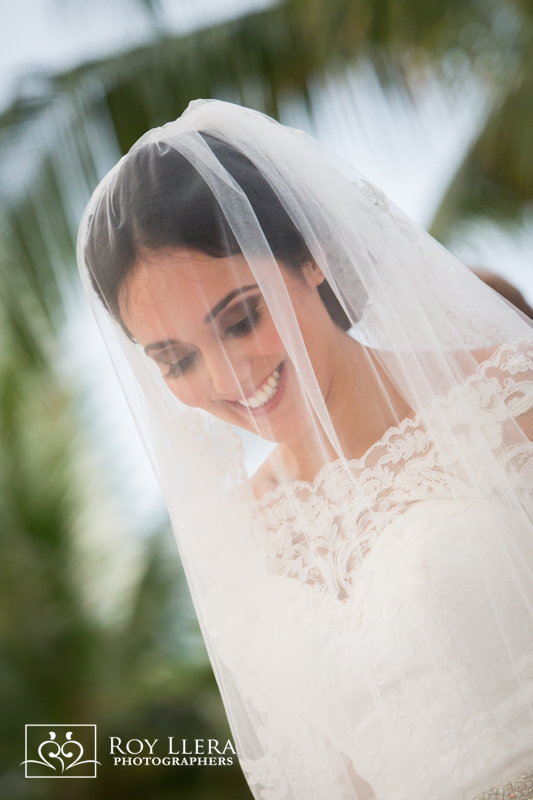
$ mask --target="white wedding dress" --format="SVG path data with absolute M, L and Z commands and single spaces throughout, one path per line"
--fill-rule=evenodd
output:
M 434 800 L 533 798 L 533 720 L 523 692 L 533 707 L 533 626 L 515 585 L 507 585 L 501 565 L 504 555 L 488 533 L 496 521 L 521 559 L 525 581 L 533 563 L 533 544 L 524 537 L 519 513 L 511 509 L 476 454 L 476 441 L 471 441 L 470 462 L 462 480 L 448 478 L 445 465 L 453 463 L 454 451 L 438 456 L 419 417 L 391 429 L 359 460 L 348 462 L 355 483 L 346 480 L 347 494 L 341 497 L 343 467 L 338 461 L 325 466 L 312 484 L 282 485 L 262 498 L 259 543 L 274 579 L 284 585 L 308 639 L 332 676 L 352 724 L 351 741 L 332 741 L 333 746 L 350 759 L 357 774 L 371 786 L 377 800 L 409 800 L 414 796 Z M 520 416 L 533 407 L 533 344 L 528 340 L 515 347 L 504 346 L 469 379 L 463 393 L 480 426 L 489 434 L 494 451 L 507 444 L 505 470 L 522 497 L 524 513 L 533 516 L 533 462 L 531 446 L 506 442 L 506 420 Z M 441 404 L 456 430 L 469 437 L 463 407 L 456 394 Z M 370 687 L 375 686 L 395 735 L 384 736 Z M 337 579 L 337 601 L 345 611 L 341 619 L 326 585 L 332 569 Z M 309 697 L 309 720 L 322 713 Z M 470 488 L 484 488 L 485 503 Z M 315 532 L 312 543 L 302 530 Z M 342 504 L 343 524 L 337 514 Z M 520 651 L 519 661 L 509 655 Z
M 285 128 L 260 113 L 223 102 L 198 100 L 179 119 L 146 133 L 97 186 L 79 228 L 79 263 L 84 286 L 164 494 L 196 610 L 229 719 L 239 759 L 256 800 L 533 800 L 533 327 L 351 167 L 300 131 Z M 236 427 L 275 444 L 311 445 L 315 454 L 340 456 L 322 468 L 312 483 L 286 483 L 255 501 Z M 414 416 L 387 431 L 360 460 L 349 460 L 353 420 L 344 408 L 351 397 L 362 437 L 411 411 Z M 483 352 L 494 354 L 474 372 Z

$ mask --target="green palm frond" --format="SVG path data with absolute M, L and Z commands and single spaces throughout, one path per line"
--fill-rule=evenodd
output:
M 520 223 L 524 213 L 533 202 L 533 46 L 517 73 L 514 82 L 493 112 L 451 184 L 432 225 L 432 234 L 443 241 L 459 224 L 473 218 L 488 217 L 500 224 Z
M 0 238 L 4 230 L 4 243 L 51 318 L 56 320 L 62 305 L 57 275 L 72 271 L 76 228 L 82 210 L 99 177 L 147 130 L 177 117 L 194 97 L 216 97 L 241 102 L 278 117 L 281 103 L 289 96 L 311 105 L 309 85 L 316 76 L 339 69 L 361 57 L 374 63 L 383 81 L 408 82 L 411 71 L 432 58 L 438 65 L 443 57 L 460 50 L 473 64 L 481 46 L 499 54 L 502 64 L 515 50 L 517 10 L 509 0 L 334 0 L 286 0 L 264 10 L 180 36 L 159 36 L 148 44 L 57 75 L 45 76 L 32 84 L 34 90 L 20 97 L 0 118 Z

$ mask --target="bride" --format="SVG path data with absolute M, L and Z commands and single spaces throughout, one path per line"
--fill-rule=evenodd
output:
M 533 797 L 533 334 L 530 324 L 399 211 L 379 190 L 311 139 L 256 112 L 217 101 L 195 101 L 181 118 L 145 135 L 98 186 L 79 229 L 79 261 L 84 284 L 165 495 L 196 608 L 247 779 L 255 797 L 270 800 L 475 800 Z M 247 476 L 240 429 L 276 444 L 256 474 Z

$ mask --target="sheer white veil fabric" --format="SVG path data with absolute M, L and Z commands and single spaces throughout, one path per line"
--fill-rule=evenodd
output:
M 79 265 L 85 289 L 165 496 L 196 609 L 247 779 L 256 799 L 273 800 L 453 800 L 474 797 L 533 769 L 533 444 L 533 332 L 529 321 L 481 282 L 356 171 L 301 132 L 284 127 L 260 113 L 219 101 L 195 101 L 179 119 L 144 135 L 95 190 L 79 229 Z M 314 288 L 302 300 L 283 254 L 289 246 L 324 276 L 350 331 L 327 328 L 331 350 L 322 357 L 320 313 L 315 327 L 304 324 Z M 195 309 L 182 292 L 206 293 L 196 315 L 202 319 L 216 297 L 215 261 L 220 263 L 221 287 L 242 289 L 243 262 L 257 285 L 226 304 L 227 327 L 194 328 Z M 239 426 L 280 443 L 279 454 L 253 492 L 244 466 Z M 182 211 L 188 231 L 204 223 L 194 210 L 207 191 L 219 230 L 206 230 L 207 250 L 169 226 L 149 204 L 168 202 L 170 218 Z M 285 409 L 299 390 L 298 420 L 307 419 L 304 450 L 276 437 Z M 207 347 L 213 347 L 235 388 L 216 393 L 207 365 Z M 187 370 L 177 375 L 168 354 L 158 364 L 145 349 L 153 331 Z M 270 385 L 250 413 L 241 403 L 270 371 Z M 285 359 L 276 373 L 275 350 L 260 330 L 271 323 Z M 241 314 L 253 319 L 243 328 L 234 306 L 257 291 Z M 185 281 L 171 254 L 190 254 Z M 327 365 L 342 362 L 351 382 Z M 160 281 L 152 294 L 146 289 L 156 272 Z M 353 405 L 345 391 L 354 385 Z M 312 453 L 304 464 L 297 456 Z

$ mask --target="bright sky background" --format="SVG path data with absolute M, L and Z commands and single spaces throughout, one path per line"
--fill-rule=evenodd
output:
M 12 99 L 21 79 L 41 70 L 54 72 L 68 69 L 93 58 L 98 58 L 150 40 L 153 34 L 152 21 L 140 2 L 133 0 L 0 0 L 0 110 Z M 269 5 L 270 0 L 161 0 L 165 27 L 178 33 Z
M 445 90 L 433 82 L 420 91 L 415 107 L 396 91 L 385 96 L 371 70 L 362 68 L 313 88 L 317 112 L 313 125 L 300 107 L 288 104 L 283 116 L 286 123 L 307 129 L 350 161 L 419 223 L 427 226 L 454 171 L 459 164 L 485 114 L 484 98 L 475 86 L 464 87 L 459 91 Z M 152 35 L 151 23 L 145 11 L 121 0 L 0 0 L 0 109 L 5 106 L 36 72 L 63 70 L 80 63 L 148 40 Z M 73 308 L 67 334 L 71 355 L 69 368 L 84 399 L 84 414 L 93 427 L 103 453 L 102 457 L 111 485 L 130 529 L 145 531 L 148 521 L 162 515 L 160 493 L 93 319 L 83 300 Z M 516 283 L 533 303 L 532 232 L 505 234 L 484 228 L 453 248 L 467 262 L 490 267 Z M 177 32 L 268 5 L 265 0 L 164 0 L 166 24 Z M 251 464 L 261 457 L 256 449 L 251 454 Z

